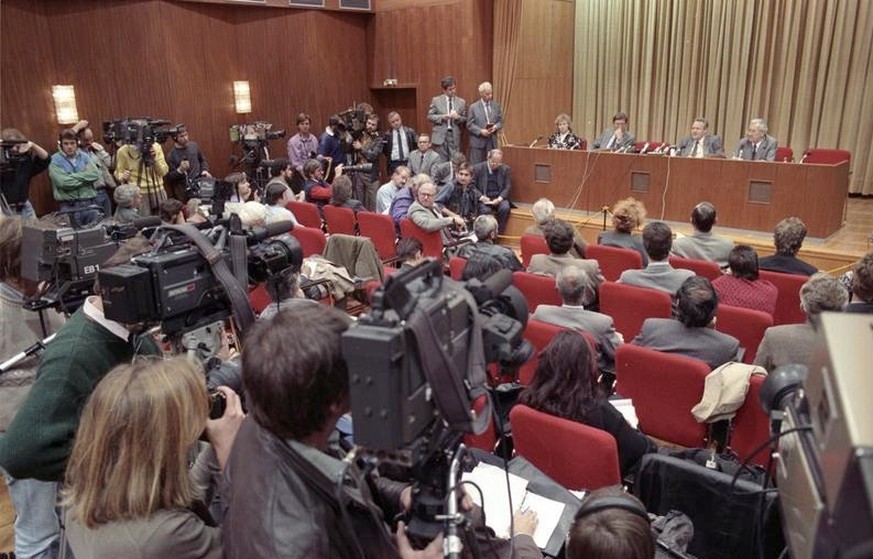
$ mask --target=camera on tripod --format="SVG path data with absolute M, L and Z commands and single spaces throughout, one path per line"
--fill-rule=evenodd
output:
M 149 117 L 126 117 L 122 119 L 109 120 L 102 123 L 104 141 L 112 145 L 118 142 L 134 145 L 141 154 L 146 165 L 152 165 L 154 161 L 151 148 L 154 143 L 163 144 L 168 138 L 177 136 L 184 127 L 183 122 L 170 127 L 170 120 L 156 119 Z

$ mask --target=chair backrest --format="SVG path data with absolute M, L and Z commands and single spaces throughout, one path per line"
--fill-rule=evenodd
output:
M 424 256 L 438 259 L 442 259 L 443 247 L 442 237 L 440 231 L 426 232 L 407 218 L 403 218 L 400 223 L 402 237 L 412 237 L 417 239 L 422 243 Z
M 306 227 L 320 229 L 322 225 L 321 215 L 316 205 L 308 202 L 290 201 L 286 204 L 286 208 L 292 212 L 300 224 Z
M 467 259 L 462 257 L 452 256 L 449 260 L 450 277 L 455 280 L 460 280 L 462 275 L 463 270 L 467 263 Z
M 850 163 L 851 157 L 851 152 L 839 149 L 815 148 L 808 148 L 805 153 L 803 161 L 807 163 L 826 164 L 837 164 L 845 161 Z
M 642 256 L 635 250 L 596 244 L 589 244 L 586 248 L 585 256 L 589 259 L 594 259 L 598 261 L 602 272 L 605 278 L 610 281 L 617 281 L 624 270 L 631 269 L 638 269 L 642 268 Z
M 604 282 L 599 289 L 599 297 L 600 311 L 612 317 L 616 330 L 622 334 L 626 342 L 630 342 L 639 332 L 646 318 L 669 318 L 672 314 L 672 300 L 669 294 L 662 291 L 612 282 Z
M 800 307 L 800 297 L 799 293 L 802 286 L 809 278 L 803 275 L 789 274 L 760 269 L 758 278 L 772 282 L 777 287 L 778 292 L 773 321 L 775 325 L 802 323 L 806 322 L 806 317 Z
M 396 233 L 393 221 L 390 216 L 386 215 L 369 212 L 360 212 L 357 217 L 360 234 L 372 240 L 381 260 L 386 261 L 396 256 Z
M 554 277 L 550 276 L 540 275 L 522 271 L 513 272 L 513 285 L 521 291 L 527 302 L 530 313 L 534 312 L 539 304 L 559 305 L 563 304 L 561 298 L 557 291 Z
M 596 489 L 607 486 L 617 485 L 621 482 L 617 444 L 611 433 L 577 422 L 553 416 L 520 404 L 512 408 L 510 416 L 515 451 L 561 485 L 569 489 Z
M 776 148 L 775 161 L 778 162 L 793 162 L 794 159 L 793 150 L 791 147 L 785 146 L 780 146 Z
M 519 368 L 518 377 L 518 383 L 525 385 L 529 385 L 533 380 L 538 362 L 539 354 L 551 341 L 554 336 L 566 328 L 534 319 L 529 319 L 525 327 L 523 334 L 523 338 L 531 343 L 534 348 L 534 353 L 530 359 Z M 598 350 L 598 343 L 594 337 L 587 332 L 580 331 L 595 354 Z
M 710 373 L 710 367 L 705 362 L 681 355 L 665 353 L 625 343 L 619 346 L 616 352 L 616 392 L 632 399 L 639 422 L 639 429 L 646 434 L 674 444 L 694 448 L 704 446 L 706 435 L 706 424 L 697 423 L 690 410 L 701 400 L 706 376 Z
M 355 212 L 350 208 L 336 206 L 328 204 L 324 206 L 324 213 L 328 231 L 331 234 L 337 234 L 356 235 L 356 219 Z
M 477 448 L 488 453 L 494 452 L 497 442 L 497 434 L 493 415 L 488 419 L 488 425 L 485 431 L 478 435 L 471 433 L 464 434 L 464 443 L 469 447 Z M 484 393 L 479 395 L 473 403 L 472 409 L 477 415 L 483 412 L 488 395 Z
M 522 263 L 526 270 L 529 266 L 531 257 L 536 254 L 550 254 L 550 251 L 544 237 L 533 235 L 522 235 L 520 239 L 520 243 Z
M 252 308 L 256 314 L 260 314 L 272 301 L 272 299 L 266 290 L 265 283 L 261 283 L 256 285 L 253 289 L 249 291 L 249 300 Z
M 722 272 L 720 266 L 716 263 L 711 261 L 694 259 L 688 259 L 674 256 L 670 256 L 668 260 L 671 266 L 678 269 L 687 269 L 692 271 L 696 274 L 705 277 L 711 281 L 721 276 Z
M 770 437 L 770 421 L 768 416 L 762 408 L 759 399 L 761 387 L 766 379 L 766 375 L 751 375 L 750 380 L 750 386 L 744 402 L 738 410 L 732 422 L 732 430 L 729 445 L 742 459 L 747 458 L 750 453 Z M 765 449 L 754 456 L 751 461 L 765 466 L 769 456 L 769 450 Z
M 717 312 L 716 330 L 737 338 L 740 342 L 740 346 L 745 349 L 743 362 L 751 364 L 754 360 L 759 345 L 767 328 L 773 325 L 773 317 L 767 313 L 761 311 L 719 304 Z
M 302 227 L 295 227 L 290 233 L 300 242 L 304 258 L 315 254 L 322 255 L 326 244 L 326 239 L 320 228 Z

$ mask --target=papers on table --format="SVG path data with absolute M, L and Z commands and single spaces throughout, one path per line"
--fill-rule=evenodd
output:
M 481 490 L 485 501 L 484 505 L 480 501 L 479 491 L 469 486 L 466 491 L 476 505 L 482 506 L 486 516 L 486 523 L 500 538 L 508 538 L 512 512 L 507 491 L 506 473 L 499 467 L 481 463 L 471 472 L 464 473 L 461 480 L 475 483 Z M 512 505 L 516 511 L 523 507 L 532 509 L 537 514 L 538 525 L 534 535 L 534 540 L 538 547 L 545 548 L 562 515 L 565 505 L 527 491 L 528 481 L 510 472 L 509 477 L 509 491 L 512 496 Z
M 632 403 L 631 399 L 609 399 L 609 403 L 613 405 L 623 416 L 628 423 L 634 428 L 638 428 L 638 420 L 635 409 Z

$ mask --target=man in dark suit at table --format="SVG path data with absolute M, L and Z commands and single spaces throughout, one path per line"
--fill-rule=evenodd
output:
M 465 126 L 466 118 L 466 101 L 456 95 L 457 86 L 454 78 L 448 75 L 442 79 L 441 84 L 444 94 L 432 98 L 427 114 L 427 118 L 433 125 L 431 140 L 435 150 L 440 153 L 444 160 L 450 161 L 453 154 L 460 149 L 461 130 Z
M 612 119 L 612 127 L 605 130 L 592 144 L 591 149 L 596 150 L 616 151 L 621 150 L 632 150 L 635 143 L 635 137 L 628 129 L 628 115 L 622 111 L 614 115 Z
M 777 142 L 776 138 L 768 135 L 768 127 L 766 121 L 760 118 L 755 118 L 750 121 L 745 138 L 741 139 L 734 151 L 734 158 L 746 160 L 775 161 L 776 156 Z
M 480 200 L 480 214 L 496 214 L 500 234 L 504 233 L 510 212 L 511 172 L 509 166 L 502 163 L 502 150 L 494 149 L 489 152 L 486 161 L 473 166 L 473 178 L 475 187 L 482 193 Z
M 386 133 L 383 148 L 387 161 L 387 171 L 389 176 L 393 174 L 397 167 L 402 165 L 408 166 L 409 155 L 416 147 L 416 135 L 414 130 L 403 125 L 401 117 L 397 111 L 390 111 L 387 118 L 390 128 Z
M 488 153 L 498 147 L 497 135 L 503 126 L 503 119 L 502 110 L 499 103 L 493 101 L 493 89 L 491 83 L 484 82 L 477 88 L 481 99 L 470 105 L 467 120 L 467 128 L 470 134 L 469 146 L 470 152 L 469 162 L 473 165 L 484 161 Z
M 692 123 L 690 131 L 690 135 L 682 139 L 677 146 L 678 151 L 678 155 L 695 158 L 712 157 L 725 157 L 723 143 L 720 137 L 709 133 L 709 121 L 703 117 L 695 119 Z

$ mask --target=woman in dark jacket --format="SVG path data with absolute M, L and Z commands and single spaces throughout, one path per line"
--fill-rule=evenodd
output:
M 614 408 L 597 388 L 597 378 L 598 372 L 595 357 L 588 343 L 579 332 L 566 330 L 557 334 L 541 354 L 535 373 L 534 380 L 520 396 L 519 402 L 544 413 L 585 424 L 608 432 L 616 439 L 622 477 L 632 473 L 643 454 L 656 451 L 654 443 L 641 433 L 630 426 L 618 410 Z

